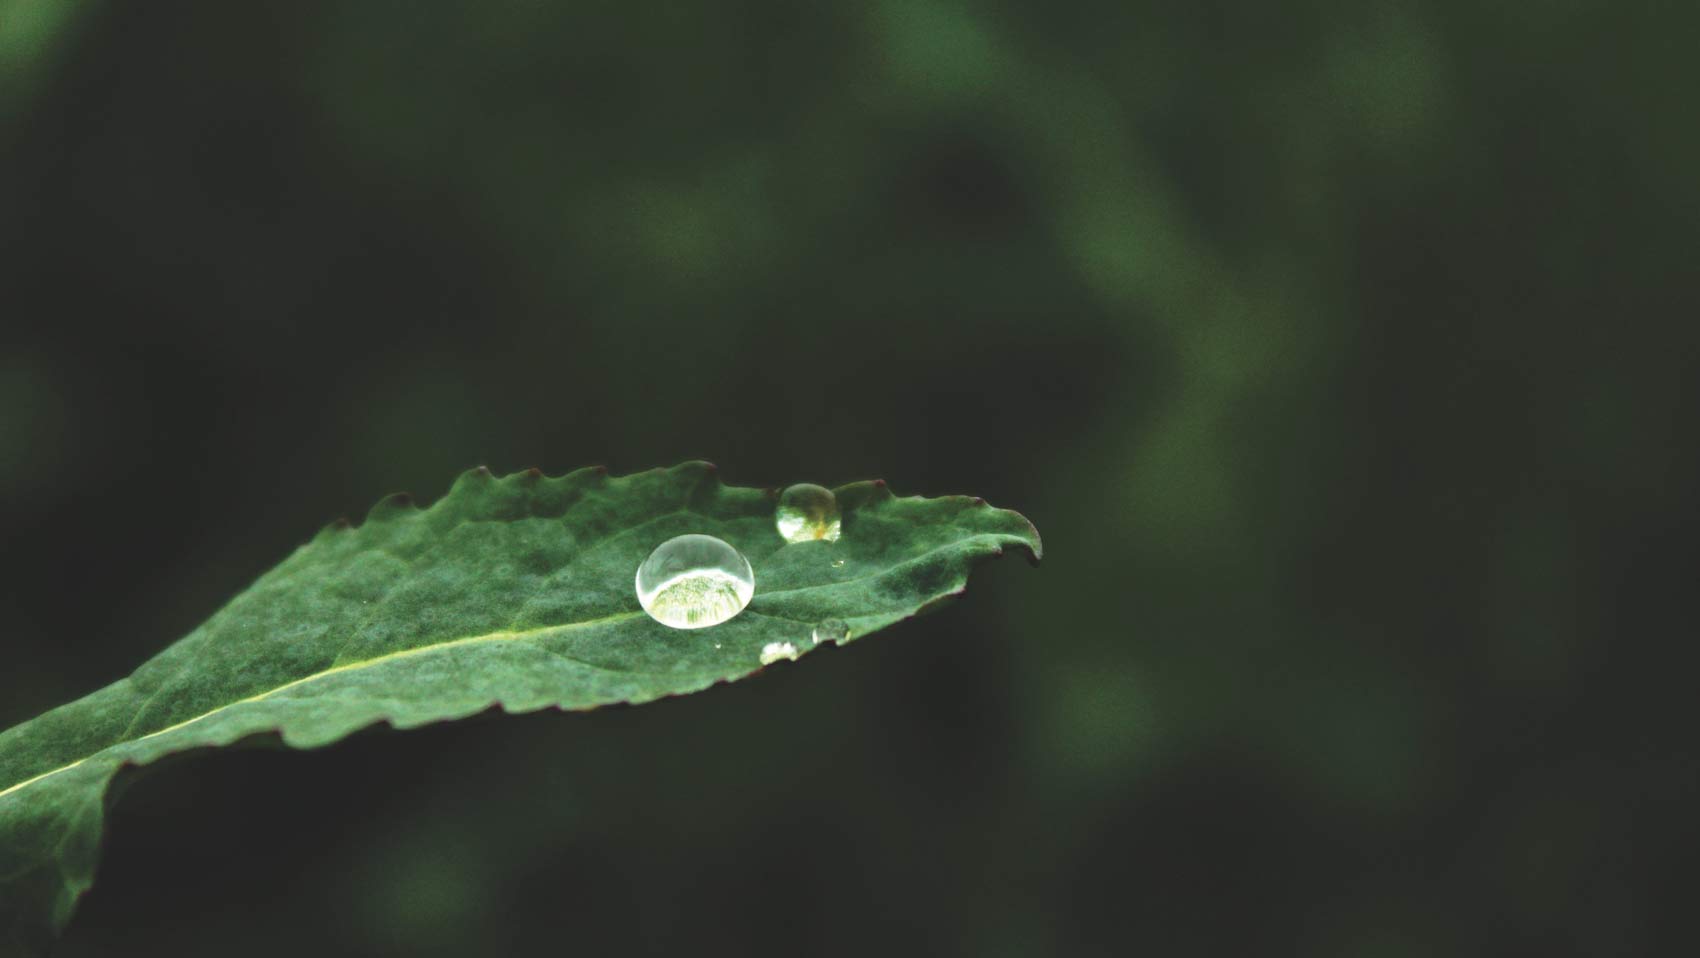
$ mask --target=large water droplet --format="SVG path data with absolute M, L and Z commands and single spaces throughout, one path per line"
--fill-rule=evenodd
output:
M 642 607 L 655 620 L 672 628 L 693 629 L 717 625 L 738 615 L 749 602 L 754 590 L 753 571 L 747 559 L 727 542 L 708 535 L 688 534 L 670 539 L 658 546 L 640 566 L 636 574 L 636 592 Z
M 842 619 L 826 619 L 814 626 L 812 633 L 812 642 L 817 645 L 823 642 L 830 642 L 841 643 L 849 637 L 849 627 Z
M 795 645 L 789 642 L 772 642 L 765 645 L 761 651 L 759 659 L 763 667 L 783 659 L 790 660 L 796 660 L 800 654 Z
M 804 483 L 790 486 L 781 493 L 776 516 L 776 525 L 781 536 L 789 542 L 824 541 L 837 541 L 841 534 L 841 517 L 836 498 L 831 491 L 821 486 Z

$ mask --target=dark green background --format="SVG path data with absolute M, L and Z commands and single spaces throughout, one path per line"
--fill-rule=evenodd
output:
M 1026 513 L 1046 536 L 1046 565 L 985 567 L 964 602 L 857 646 L 772 669 L 757 681 L 637 709 L 499 719 L 358 739 L 318 753 L 254 750 L 193 757 L 138 781 L 116 808 L 103 872 L 66 938 L 65 956 L 670 954 L 881 955 L 1576 955 L 1652 952 L 1689 920 L 1697 768 L 1691 756 L 1694 504 L 1700 134 L 1694 4 L 1402 2 L 996 4 L 900 0 L 829 4 L 434 3 L 0 0 L 0 725 L 125 676 L 329 521 L 401 488 L 433 498 L 466 466 L 640 469 L 704 456 L 740 485 L 885 477 L 899 493 L 973 493 Z

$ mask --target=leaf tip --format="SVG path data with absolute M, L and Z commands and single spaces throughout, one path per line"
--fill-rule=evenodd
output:
M 1043 553 L 1043 545 L 1042 538 L 1035 525 L 1023 515 L 1019 513 L 1013 513 L 1025 524 L 1028 537 L 1020 543 L 1020 547 L 1025 555 L 1030 565 L 1037 567 L 1041 564 Z

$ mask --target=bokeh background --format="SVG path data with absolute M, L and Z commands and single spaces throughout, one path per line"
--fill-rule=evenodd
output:
M 710 3 L 0 0 L 0 723 L 11 724 L 125 675 L 330 521 L 404 488 L 431 499 L 466 467 L 634 470 L 708 457 L 739 485 L 886 478 L 900 494 L 975 494 L 1026 513 L 1046 536 L 1046 564 L 992 563 L 955 606 L 736 686 L 634 709 L 479 719 L 405 734 L 371 732 L 325 751 L 243 750 L 191 757 L 137 781 L 115 809 L 103 871 L 64 941 L 63 955 L 925 954 L 930 955 L 1577 955 L 1657 953 L 1691 920 L 1685 883 L 1695 857 L 1692 689 L 1696 369 L 1700 6 L 1385 0 L 1024 4 L 976 0 Z

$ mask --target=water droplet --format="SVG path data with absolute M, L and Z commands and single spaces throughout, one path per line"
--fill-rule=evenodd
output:
M 781 494 L 776 515 L 776 525 L 781 536 L 789 542 L 823 541 L 837 541 L 841 534 L 841 515 L 835 496 L 830 490 L 818 485 L 803 483 L 787 487 Z
M 765 666 L 773 663 L 782 659 L 795 660 L 800 654 L 795 645 L 789 642 L 774 642 L 765 644 L 760 654 L 760 663 Z
M 658 546 L 636 571 L 636 592 L 643 609 L 657 621 L 672 628 L 691 629 L 713 626 L 731 619 L 742 611 L 755 591 L 753 572 L 747 559 L 728 543 L 709 535 L 687 534 L 670 539 Z
M 843 568 L 845 564 L 845 559 L 835 559 L 830 563 L 832 568 Z
M 812 642 L 817 645 L 823 642 L 841 643 L 849 637 L 849 627 L 842 619 L 826 619 L 814 626 L 812 633 Z

